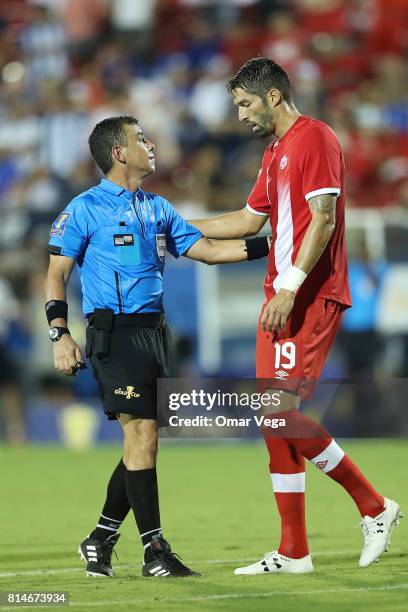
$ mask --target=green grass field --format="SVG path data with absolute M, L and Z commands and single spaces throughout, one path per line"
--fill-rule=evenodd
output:
M 116 577 L 112 579 L 87 578 L 76 551 L 79 541 L 93 528 L 104 500 L 106 480 L 121 454 L 118 447 L 105 447 L 80 453 L 52 447 L 35 447 L 19 449 L 0 448 L 2 472 L 0 590 L 69 591 L 71 606 L 77 610 L 219 610 L 315 610 L 408 610 L 408 519 L 403 520 L 394 533 L 392 551 L 384 555 L 381 562 L 363 570 L 357 567 L 362 536 L 357 526 L 359 517 L 351 500 L 339 486 L 314 468 L 308 467 L 307 486 L 308 533 L 316 572 L 303 576 L 233 576 L 233 568 L 257 560 L 264 552 L 274 549 L 278 542 L 278 522 L 267 466 L 267 455 L 262 445 L 196 445 L 181 446 L 162 445 L 159 458 L 162 522 L 166 537 L 185 562 L 202 572 L 203 578 L 178 579 L 147 579 L 140 576 L 141 547 L 132 514 L 127 517 L 117 549 L 119 559 L 114 565 Z M 371 441 L 342 444 L 382 493 L 399 501 L 408 513 L 407 461 L 408 441 Z

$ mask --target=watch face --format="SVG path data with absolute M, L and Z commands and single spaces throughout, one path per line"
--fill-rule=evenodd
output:
M 51 340 L 56 340 L 58 338 L 59 332 L 57 328 L 51 328 L 49 331 L 49 336 Z

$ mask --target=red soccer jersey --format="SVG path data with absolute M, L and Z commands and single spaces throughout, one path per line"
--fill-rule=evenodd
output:
M 338 195 L 336 210 L 336 226 L 327 247 L 301 287 L 298 295 L 312 302 L 316 297 L 329 299 L 350 307 L 351 302 L 348 278 L 344 212 L 345 206 L 344 181 L 344 161 L 340 145 L 333 131 L 326 124 L 306 116 L 300 116 L 283 137 L 270 144 L 265 151 L 260 172 L 248 200 L 247 208 L 254 214 L 269 216 L 274 240 L 268 259 L 268 269 L 264 284 L 266 297 L 270 299 L 280 288 L 285 274 L 295 261 L 306 231 L 311 219 L 311 214 L 307 201 L 318 194 L 332 193 Z

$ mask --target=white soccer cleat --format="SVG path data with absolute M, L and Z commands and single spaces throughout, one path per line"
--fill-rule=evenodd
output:
M 310 554 L 300 559 L 292 559 L 282 555 L 276 551 L 264 554 L 266 555 L 262 560 L 245 567 L 238 568 L 234 570 L 234 575 L 254 575 L 274 573 L 309 573 L 313 571 L 313 566 Z
M 400 520 L 403 516 L 398 505 L 395 501 L 384 498 L 385 510 L 374 518 L 367 516 L 363 517 L 361 524 L 364 540 L 363 547 L 359 562 L 360 567 L 367 567 L 378 560 L 382 553 L 389 550 L 393 528 L 398 525 Z

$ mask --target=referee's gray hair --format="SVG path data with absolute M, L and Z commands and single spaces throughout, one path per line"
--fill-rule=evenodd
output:
M 88 140 L 91 154 L 96 164 L 105 175 L 111 170 L 113 165 L 112 148 L 117 145 L 124 146 L 128 144 L 125 130 L 123 129 L 125 125 L 138 125 L 138 120 L 133 116 L 127 115 L 106 118 L 96 124 Z

